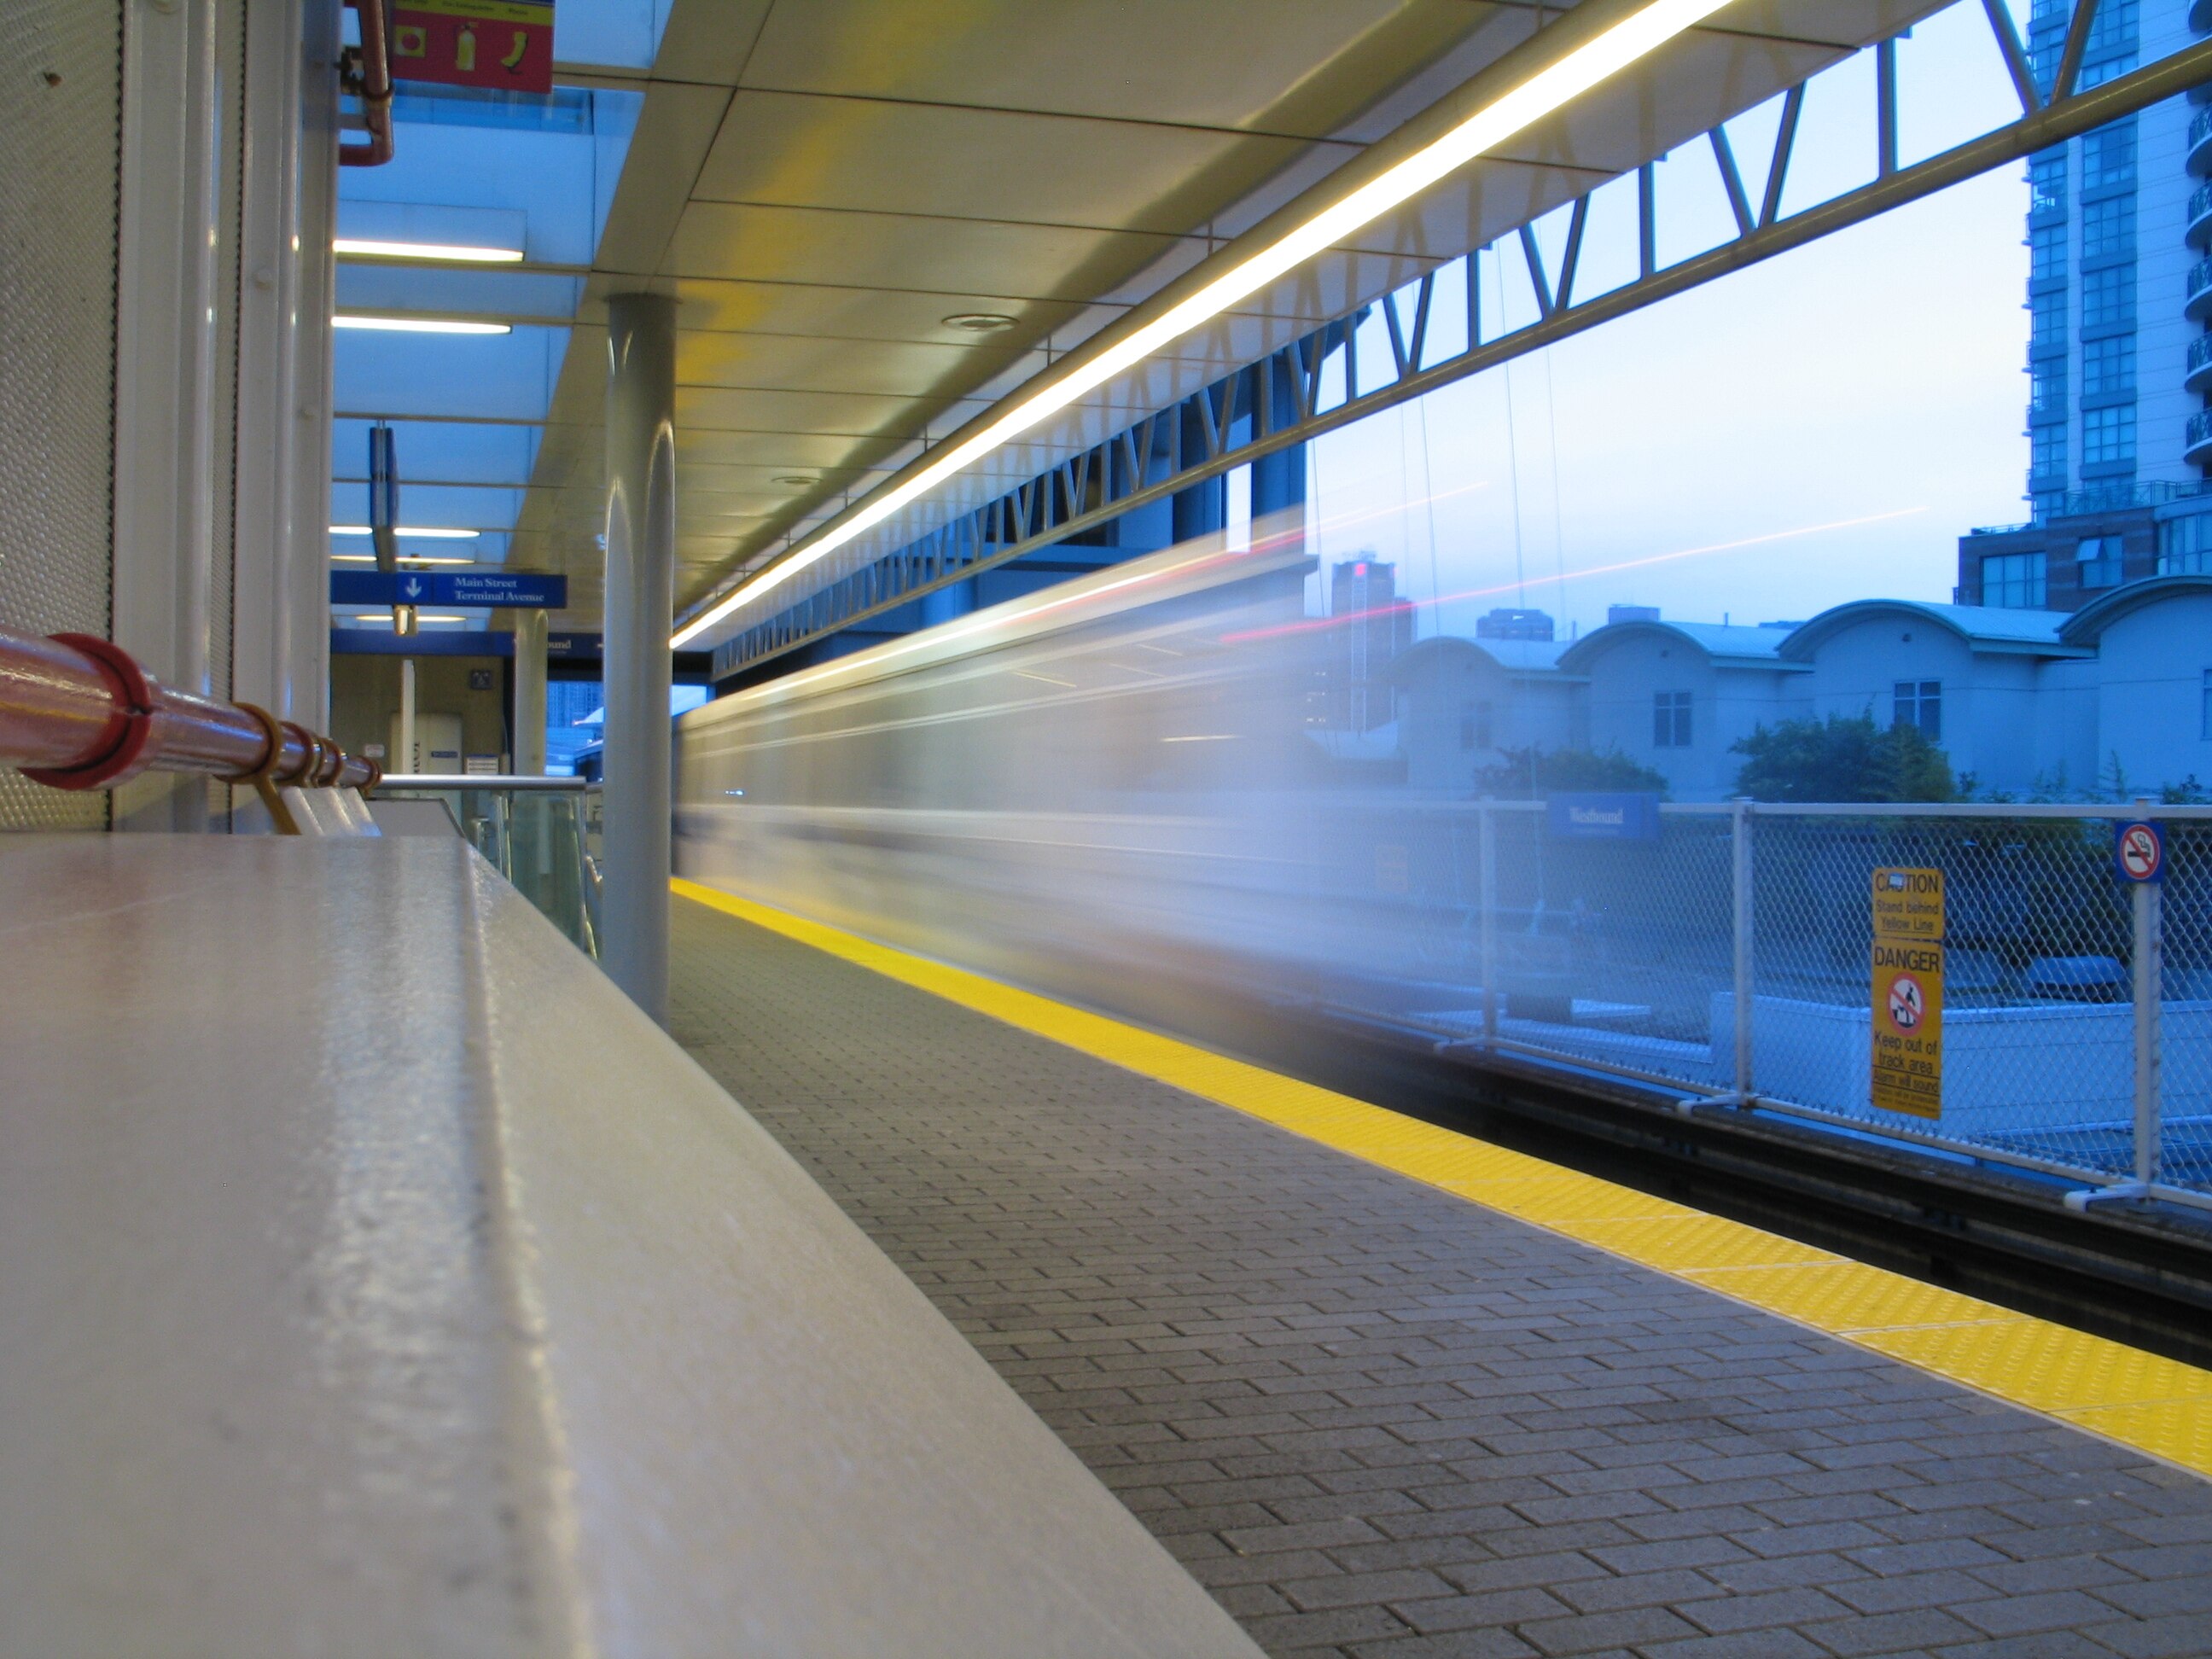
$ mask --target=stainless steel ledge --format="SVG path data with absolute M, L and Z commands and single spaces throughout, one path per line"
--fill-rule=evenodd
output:
M 0 1009 L 0 1646 L 24 1655 L 1240 1655 L 1258 1650 L 759 1127 L 495 874 L 457 842 L 88 836 L 0 839 L 0 939 L 11 981 Z

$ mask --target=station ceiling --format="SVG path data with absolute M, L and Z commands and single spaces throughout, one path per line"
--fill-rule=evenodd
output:
M 557 63 L 556 80 L 585 104 L 570 148 L 540 161 L 512 131 L 474 139 L 502 155 L 478 194 L 520 205 L 532 234 L 526 261 L 499 271 L 350 264 L 340 283 L 384 311 L 495 318 L 514 327 L 497 342 L 389 335 L 341 342 L 339 412 L 408 421 L 402 475 L 452 487 L 450 512 L 477 514 L 488 556 L 569 574 L 571 608 L 556 625 L 595 626 L 600 591 L 605 297 L 648 288 L 678 299 L 678 606 L 774 553 L 1082 342 L 1525 41 L 1567 9 L 1495 0 L 666 0 L 650 63 Z M 1285 330 L 1311 328 L 1315 305 L 1347 308 L 1620 173 L 1936 8 L 1929 0 L 1739 0 L 1644 66 L 1604 109 L 1547 124 L 1460 188 L 1458 209 L 1384 227 L 1343 280 L 1253 302 Z M 402 173 L 349 194 L 383 197 L 386 217 L 411 197 L 457 195 L 424 169 L 425 145 L 455 146 L 463 129 L 401 127 Z M 526 201 L 563 164 L 574 174 L 554 203 Z M 349 432 L 341 422 L 337 515 L 346 517 Z M 589 15 L 595 0 L 561 0 L 562 12 Z

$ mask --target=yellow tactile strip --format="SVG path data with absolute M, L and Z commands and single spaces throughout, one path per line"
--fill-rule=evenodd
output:
M 1045 1038 L 1476 1202 L 2207 1474 L 2212 1474 L 2212 1373 L 1950 1291 L 1449 1131 L 795 915 L 679 878 L 671 885 L 681 896 Z

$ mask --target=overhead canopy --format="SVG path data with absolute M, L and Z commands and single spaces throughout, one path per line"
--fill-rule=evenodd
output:
M 587 265 L 567 247 L 549 258 L 531 213 L 528 259 L 505 270 L 353 265 L 351 282 L 374 277 L 377 310 L 496 318 L 522 325 L 503 343 L 382 335 L 368 392 L 349 398 L 341 355 L 340 411 L 421 416 L 404 445 L 404 474 L 469 484 L 484 529 L 513 529 L 508 562 L 570 574 L 569 627 L 598 618 L 605 296 L 650 286 L 678 296 L 678 607 L 779 551 L 1013 390 L 1437 104 L 1504 59 L 1632 9 L 1615 0 L 1570 8 L 1493 0 L 1064 0 L 1043 7 L 1004 0 L 674 0 L 662 36 L 577 58 L 576 44 L 627 40 L 598 16 L 618 0 L 562 0 L 557 82 L 598 90 L 579 154 L 594 160 L 579 220 L 597 236 Z M 946 493 L 980 498 L 1091 441 L 1112 422 L 1153 409 L 1656 155 L 1936 8 L 1930 0 L 1736 0 L 1681 40 L 1206 329 L 1093 393 Z M 451 177 L 407 181 L 410 131 L 403 124 L 400 167 L 381 187 L 387 202 L 467 200 L 465 132 L 417 129 L 444 155 Z M 488 373 L 473 410 L 468 363 L 537 342 L 532 394 Z M 502 177 L 478 192 L 500 207 L 532 181 Z M 357 473 L 341 432 L 339 489 Z

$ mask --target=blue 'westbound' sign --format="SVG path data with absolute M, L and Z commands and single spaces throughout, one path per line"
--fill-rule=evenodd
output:
M 404 604 L 419 606 L 459 605 L 556 610 L 566 608 L 565 575 L 494 569 L 380 572 L 371 570 L 337 570 L 331 574 L 331 598 L 333 604 L 382 606 Z
M 1660 838 L 1659 797 L 1654 793 L 1569 793 L 1552 794 L 1547 801 L 1549 834 L 1558 838 L 1656 842 Z

